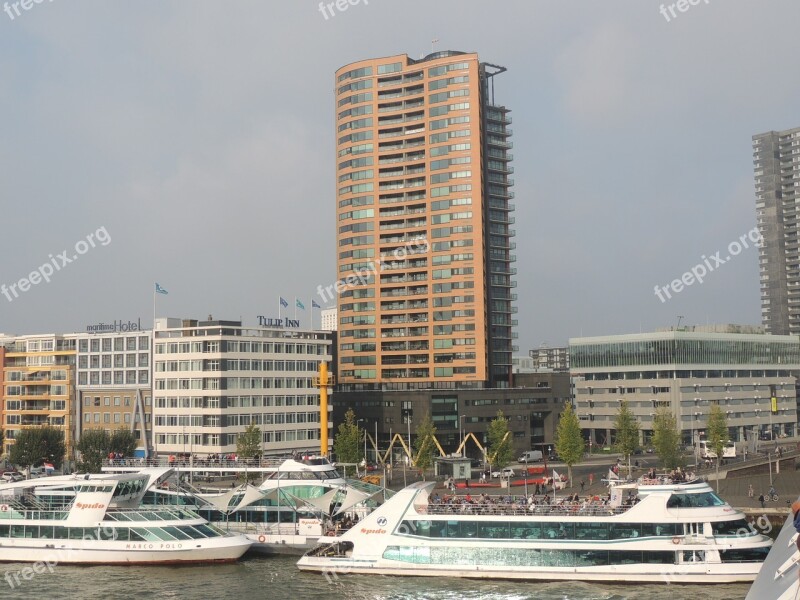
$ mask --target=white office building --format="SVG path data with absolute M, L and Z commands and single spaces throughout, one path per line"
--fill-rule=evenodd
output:
M 261 429 L 264 454 L 279 454 L 319 448 L 319 392 L 312 381 L 318 372 L 320 362 L 331 360 L 331 337 L 324 332 L 304 330 L 284 325 L 285 321 L 269 319 L 275 326 L 243 326 L 241 321 L 213 321 L 162 319 L 156 321 L 154 345 L 154 430 L 155 448 L 158 453 L 229 454 L 236 452 L 237 438 L 252 423 Z

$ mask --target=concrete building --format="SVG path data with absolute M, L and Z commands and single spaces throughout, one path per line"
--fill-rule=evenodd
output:
M 321 320 L 321 324 L 320 329 L 324 331 L 337 331 L 338 325 L 338 312 L 336 308 L 328 308 L 320 310 Z
M 754 170 L 758 227 L 764 242 L 759 252 L 762 311 L 762 321 L 768 333 L 784 335 L 789 334 L 800 334 L 800 238 L 798 234 L 798 220 L 800 216 L 800 128 L 781 131 L 771 131 L 753 136 Z
M 89 332 L 77 334 L 76 439 L 87 429 L 104 429 L 110 433 L 119 428 L 124 428 L 133 431 L 139 443 L 137 456 L 149 456 L 152 449 L 152 404 L 151 400 L 152 342 L 152 330 L 142 330 L 139 321 L 133 323 L 115 324 L 112 329 L 93 326 L 86 328 L 100 333 Z
M 549 347 L 543 346 L 537 349 L 530 350 L 529 354 L 533 361 L 536 369 L 541 370 L 548 370 L 560 372 L 565 372 L 570 370 L 569 352 L 569 347 Z
M 652 435 L 653 417 L 659 406 L 671 409 L 681 430 L 684 444 L 688 445 L 704 434 L 710 407 L 716 403 L 725 412 L 733 441 L 740 442 L 758 437 L 765 438 L 796 435 L 797 411 L 794 372 L 800 368 L 800 342 L 797 337 L 741 333 L 715 333 L 680 330 L 651 333 L 570 339 L 569 346 L 577 412 L 586 436 L 595 445 L 606 446 L 614 440 L 614 423 L 621 400 L 625 400 L 640 422 L 642 445 L 648 444 Z
M 446 453 L 453 452 L 467 433 L 472 433 L 484 444 L 488 442 L 486 435 L 489 424 L 501 409 L 509 422 L 515 457 L 523 452 L 545 444 L 554 445 L 558 419 L 565 404 L 570 401 L 570 381 L 568 373 L 529 373 L 514 375 L 514 384 L 522 387 L 475 390 L 462 389 L 444 390 L 366 391 L 347 395 L 348 403 L 334 402 L 334 417 L 336 423 L 342 422 L 347 409 L 352 408 L 358 418 L 364 421 L 360 425 L 373 435 L 377 423 L 379 449 L 384 453 L 393 434 L 401 434 L 405 440 L 409 432 L 413 433 L 426 415 L 430 414 L 437 431 L 436 436 Z M 478 457 L 477 449 L 471 444 L 465 448 L 470 456 Z M 395 444 L 395 455 L 402 450 Z
M 4 436 L 4 451 L 8 453 L 22 429 L 50 425 L 63 431 L 67 450 L 66 459 L 74 460 L 75 364 L 76 338 L 69 335 L 41 334 L 6 338 L 3 357 L 2 395 L 1 399 Z
M 483 388 L 501 388 L 511 386 L 514 296 L 513 216 L 511 185 L 509 110 L 494 101 L 494 78 L 506 69 L 479 61 L 478 54 L 444 51 L 415 60 L 403 55 L 363 60 L 344 66 L 336 72 L 337 156 L 337 285 L 327 293 L 337 296 L 339 343 L 338 382 L 342 391 Z
M 245 326 L 239 321 L 157 319 L 154 335 L 154 402 L 153 409 L 155 449 L 158 453 L 230 454 L 236 452 L 237 437 L 252 423 L 262 430 L 263 451 L 268 455 L 319 448 L 319 394 L 311 379 L 317 375 L 320 361 L 330 361 L 330 334 L 284 326 L 280 319 L 269 319 L 271 326 Z

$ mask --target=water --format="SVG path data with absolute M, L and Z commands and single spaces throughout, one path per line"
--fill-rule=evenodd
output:
M 155 599 L 182 599 L 291 600 L 295 599 L 402 600 L 568 600 L 678 600 L 702 595 L 703 600 L 739 600 L 745 597 L 750 585 L 683 585 L 667 584 L 605 585 L 570 582 L 552 583 L 466 580 L 450 578 L 423 578 L 350 575 L 341 577 L 338 583 L 328 583 L 322 575 L 301 572 L 295 568 L 297 557 L 253 557 L 235 564 L 179 567 L 88 567 L 56 566 L 52 574 L 46 571 L 26 581 L 20 578 L 20 585 L 12 590 L 4 580 L 0 579 L 0 599 L 21 598 L 98 600 Z M 0 578 L 26 566 L 21 564 L 0 564 Z

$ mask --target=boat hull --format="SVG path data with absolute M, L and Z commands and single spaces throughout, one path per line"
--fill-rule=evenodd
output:
M 455 577 L 469 579 L 498 579 L 536 581 L 575 581 L 635 584 L 640 583 L 670 583 L 693 584 L 726 583 L 750 583 L 757 577 L 760 564 L 744 564 L 714 565 L 712 570 L 708 565 L 661 565 L 657 568 L 645 565 L 633 565 L 602 568 L 570 568 L 496 567 L 481 565 L 436 567 L 416 564 L 412 566 L 391 566 L 377 562 L 316 560 L 312 557 L 304 557 L 297 565 L 300 570 L 321 573 L 328 579 L 337 579 L 342 575 L 357 574 L 403 576 Z
M 84 565 L 162 565 L 236 562 L 249 548 L 252 543 L 243 536 L 208 540 L 203 543 L 196 543 L 200 540 L 187 540 L 188 543 L 107 541 L 87 540 L 57 540 L 54 545 L 54 540 L 16 539 L 4 539 L 0 547 L 0 562 L 14 562 L 43 563 L 49 565 L 79 564 Z

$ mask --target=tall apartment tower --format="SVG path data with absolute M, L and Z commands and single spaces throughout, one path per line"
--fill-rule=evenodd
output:
M 364 60 L 343 67 L 336 72 L 337 182 L 337 239 L 339 370 L 337 383 L 342 391 L 479 388 L 502 388 L 511 386 L 515 302 L 513 219 L 509 109 L 494 102 L 494 77 L 506 69 L 480 61 L 477 54 L 444 50 L 415 61 L 406 55 Z
M 783 335 L 800 334 L 800 253 L 798 233 L 798 220 L 800 216 L 800 128 L 783 131 L 772 131 L 753 136 L 754 166 L 758 226 L 764 240 L 760 253 L 760 278 L 763 325 L 768 333 Z

